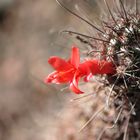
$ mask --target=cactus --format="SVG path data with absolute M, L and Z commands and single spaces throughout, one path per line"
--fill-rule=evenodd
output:
M 71 10 L 66 7 L 63 3 L 57 0 L 60 5 L 72 14 L 95 29 L 97 32 L 96 37 L 72 31 L 65 31 L 65 32 L 76 35 L 76 38 L 80 40 L 81 42 L 86 44 L 90 46 L 93 50 L 89 54 L 93 53 L 90 59 L 100 59 L 100 61 L 111 62 L 116 72 L 110 73 L 96 73 L 102 75 L 105 79 L 104 86 L 111 88 L 108 93 L 104 95 L 106 99 L 105 107 L 98 111 L 97 110 L 97 114 L 102 112 L 102 115 L 106 115 L 106 113 L 113 109 L 114 113 L 115 120 L 110 120 L 110 126 L 103 127 L 97 138 L 93 138 L 100 140 L 100 139 L 115 140 L 140 140 L 140 106 L 139 108 L 140 102 L 140 14 L 138 4 L 138 0 L 133 1 L 135 6 L 131 9 L 127 8 L 127 7 L 122 0 L 114 0 L 113 2 L 115 6 L 115 10 L 110 10 L 112 9 L 109 5 L 109 1 L 105 0 L 104 1 L 109 14 L 107 20 L 101 20 L 102 24 L 101 28 L 96 27 L 96 26 L 87 20 L 75 13 Z M 109 130 L 112 135 L 111 135 L 105 131 Z M 128 2 L 128 0 L 125 1 Z

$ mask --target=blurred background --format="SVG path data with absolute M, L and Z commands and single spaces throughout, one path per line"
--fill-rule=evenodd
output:
M 66 86 L 47 85 L 43 83 L 44 78 L 52 71 L 51 67 L 47 63 L 48 58 L 52 55 L 56 55 L 65 58 L 69 56 L 72 44 L 79 44 L 79 41 L 67 34 L 62 34 L 61 31 L 67 29 L 77 30 L 82 31 L 89 32 L 89 27 L 79 20 L 78 20 L 57 4 L 56 0 L 0 0 L 0 78 L 0 140 L 58 140 L 58 136 L 63 135 L 65 127 L 59 128 L 59 120 L 61 124 L 63 116 L 68 111 L 73 116 L 73 112 L 68 109 L 73 105 L 70 101 L 70 99 L 76 96 L 71 93 L 67 89 L 62 91 Z M 83 11 L 79 11 L 83 17 L 87 15 L 94 17 L 98 11 L 96 8 L 96 3 L 92 0 L 84 1 L 93 6 L 84 5 L 77 0 L 86 14 L 82 14 Z M 74 140 L 74 137 L 70 135 L 76 130 L 74 129 L 68 129 L 68 136 L 59 139 L 62 140 Z M 67 0 L 65 4 L 72 9 L 75 3 L 73 0 Z M 69 125 L 75 121 L 70 119 L 69 123 L 65 126 L 69 128 Z M 82 50 L 84 55 L 84 51 L 87 45 L 83 45 Z M 87 11 L 83 7 L 90 8 Z M 65 116 L 69 119 L 69 114 Z

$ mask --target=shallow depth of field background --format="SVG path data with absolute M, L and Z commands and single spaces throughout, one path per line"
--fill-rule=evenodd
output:
M 47 63 L 48 58 L 52 55 L 57 55 L 66 58 L 70 55 L 70 48 L 72 44 L 77 43 L 68 35 L 59 33 L 64 29 L 74 29 L 85 30 L 85 26 L 80 23 L 77 19 L 72 16 L 58 5 L 55 0 L 0 0 L 0 140 L 58 140 L 57 138 L 56 131 L 58 122 L 64 114 L 63 110 L 66 104 L 70 104 L 70 99 L 76 96 L 71 93 L 67 89 L 61 92 L 60 89 L 65 88 L 65 86 L 47 85 L 43 84 L 43 79 L 52 71 L 51 67 Z M 71 3 L 72 0 L 68 0 L 67 3 Z M 72 4 L 68 6 L 72 9 Z

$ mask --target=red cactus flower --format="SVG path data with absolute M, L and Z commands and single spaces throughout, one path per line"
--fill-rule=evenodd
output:
M 113 66 L 113 64 L 104 60 L 100 61 L 101 60 L 87 60 L 84 62 L 80 64 L 80 59 L 79 50 L 77 47 L 73 46 L 72 49 L 72 51 L 70 59 L 67 61 L 56 56 L 51 57 L 48 61 L 56 71 L 52 72 L 54 73 L 49 74 L 47 78 L 45 79 L 45 83 L 54 83 L 58 84 L 65 83 L 70 83 L 70 89 L 77 94 L 79 94 L 84 93 L 78 87 L 78 82 L 81 77 L 85 77 L 85 80 L 88 81 L 91 76 L 97 74 L 110 74 L 114 73 Z
M 79 50 L 77 47 L 73 47 L 72 50 L 71 58 L 67 61 L 56 56 L 51 57 L 48 61 L 53 67 L 56 71 L 48 75 L 49 76 L 45 79 L 45 83 L 54 83 L 58 84 L 63 83 L 68 83 L 69 81 L 70 85 L 70 89 L 74 92 L 78 94 L 83 93 L 83 92 L 78 89 L 78 81 L 80 78 L 80 77 L 84 76 L 81 70 L 80 72 L 79 69 L 78 69 L 80 61 Z

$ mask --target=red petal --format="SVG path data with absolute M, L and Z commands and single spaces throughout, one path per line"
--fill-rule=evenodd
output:
M 54 74 L 55 75 L 58 73 L 56 71 L 52 73 L 47 76 L 47 78 L 45 78 L 44 82 L 47 83 L 51 83 L 54 78 Z
M 91 69 L 92 65 L 91 61 L 86 61 L 84 62 L 79 65 L 79 71 L 84 75 L 89 75 L 91 73 Z
M 93 74 L 91 72 L 90 74 L 85 77 L 84 76 L 84 81 L 87 82 L 89 82 L 90 78 L 94 77 L 93 76 Z
M 45 78 L 44 82 L 47 83 L 53 83 L 60 84 L 62 82 L 58 82 L 57 78 L 58 72 L 56 71 L 54 72 L 53 72 L 46 77 L 48 78 Z
M 92 74 L 94 74 L 95 75 L 100 73 L 100 60 L 91 60 L 92 66 L 91 65 L 91 70 Z
M 74 93 L 79 94 L 83 94 L 85 92 L 83 92 L 76 87 L 75 86 L 72 82 L 70 85 L 70 88 Z
M 56 56 L 53 56 L 49 58 L 48 63 L 53 66 L 54 69 L 58 71 L 64 71 L 72 68 L 72 65 L 71 65 L 63 59 L 60 58 Z
M 114 74 L 115 73 L 115 69 L 113 63 L 112 62 L 108 62 L 104 60 L 101 61 L 99 67 L 100 65 L 100 70 L 99 74 Z
M 79 72 L 76 72 L 72 81 L 70 84 L 70 89 L 77 94 L 80 94 L 85 93 L 79 89 L 78 86 L 78 81 L 80 77 Z
M 72 49 L 71 60 L 71 64 L 74 65 L 75 68 L 78 68 L 79 66 L 80 60 L 79 49 L 77 47 L 73 46 Z
M 44 82 L 47 83 L 57 83 L 55 84 L 66 83 L 72 81 L 73 77 L 74 77 L 75 69 L 71 69 L 67 71 L 55 71 L 48 75 L 48 76 L 45 80 Z

